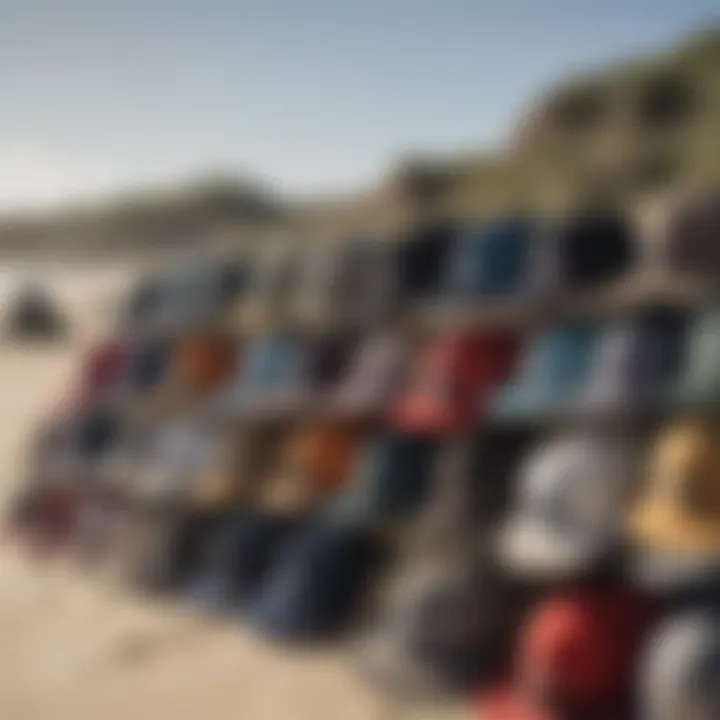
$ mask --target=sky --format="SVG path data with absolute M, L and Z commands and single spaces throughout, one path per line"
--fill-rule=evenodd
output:
M 394 158 L 411 152 L 446 153 L 491 148 L 506 139 L 522 111 L 544 88 L 570 73 L 665 46 L 720 17 L 716 0 L 188 0 L 0 0 L 0 209 L 48 206 L 105 196 L 136 185 L 167 184 L 216 173 L 255 177 L 291 195 L 343 192 L 373 182 Z

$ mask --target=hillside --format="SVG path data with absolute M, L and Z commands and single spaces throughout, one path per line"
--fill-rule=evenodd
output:
M 550 211 L 587 198 L 600 197 L 632 204 L 657 191 L 684 183 L 720 181 L 720 27 L 701 33 L 656 56 L 623 62 L 581 77 L 572 77 L 541 94 L 509 135 L 505 148 L 493 156 L 473 154 L 450 158 L 415 158 L 394 164 L 377 186 L 343 197 L 295 205 L 251 183 L 219 178 L 175 189 L 143 193 L 98 206 L 38 218 L 9 217 L 0 226 L 0 252 L 100 252 L 131 253 L 247 240 L 262 229 L 277 229 L 299 236 L 365 231 L 379 232 L 391 229 L 410 215 L 429 209 L 464 217 L 519 207 Z

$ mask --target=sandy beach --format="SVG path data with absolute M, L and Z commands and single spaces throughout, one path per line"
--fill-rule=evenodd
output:
M 78 573 L 66 563 L 33 561 L 6 542 L 0 552 L 0 714 L 1 720 L 184 720 L 386 720 L 458 718 L 469 717 L 469 708 L 409 707 L 376 695 L 356 674 L 346 647 L 323 650 L 290 650 L 271 645 L 254 636 L 240 621 L 218 621 L 204 618 L 167 603 L 152 603 Z M 33 424 L 46 412 L 73 371 L 82 340 L 103 324 L 98 308 L 106 309 L 111 288 L 106 278 L 88 273 L 64 284 L 63 301 L 81 330 L 72 344 L 49 350 L 2 347 L 0 351 L 0 392 L 2 412 L 0 451 L 4 469 L 0 500 L 4 505 L 22 478 L 23 449 Z

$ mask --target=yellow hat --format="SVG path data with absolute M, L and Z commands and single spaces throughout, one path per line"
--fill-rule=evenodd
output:
M 647 484 L 630 517 L 630 532 L 639 549 L 659 553 L 681 554 L 686 556 L 720 554 L 720 425 L 701 421 L 685 421 L 672 425 L 661 434 L 655 446 L 648 469 Z

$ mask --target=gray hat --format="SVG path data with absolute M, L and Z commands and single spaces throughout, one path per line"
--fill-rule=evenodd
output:
M 570 578 L 590 572 L 611 555 L 619 545 L 622 534 L 622 508 L 634 467 L 634 454 L 630 445 L 620 438 L 579 434 L 565 436 L 540 444 L 527 458 L 519 473 L 516 505 L 498 535 L 498 560 L 513 573 L 540 580 Z
M 641 665 L 639 676 L 639 717 L 643 720 L 716 720 L 720 715 L 720 614 L 716 609 L 696 607 L 666 618 L 653 634 L 648 643 Z

